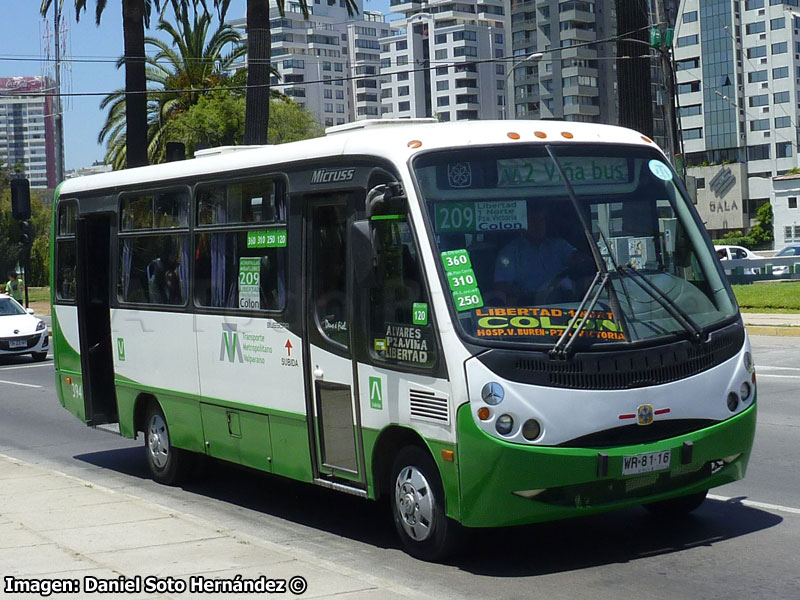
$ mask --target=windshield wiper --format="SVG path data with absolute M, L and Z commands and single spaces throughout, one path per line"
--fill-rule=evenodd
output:
M 616 269 L 619 274 L 628 277 L 659 304 L 685 331 L 691 335 L 693 341 L 699 342 L 704 341 L 704 335 L 701 328 L 697 324 L 677 303 L 637 270 L 627 265 L 623 266 L 619 265 Z
M 545 145 L 546 150 L 563 181 L 574 210 L 581 224 L 592 254 L 597 270 L 595 278 L 583 298 L 580 306 L 555 344 L 549 353 L 552 358 L 566 360 L 569 356 L 569 351 L 585 325 L 603 290 L 608 286 L 609 301 L 614 321 L 620 325 L 625 341 L 630 341 L 626 327 L 623 322 L 621 308 L 613 286 L 609 285 L 610 279 L 608 269 L 594 240 L 589 223 L 581 210 L 580 205 L 571 183 L 558 160 L 550 145 Z M 598 291 L 591 294 L 596 286 Z M 581 310 L 585 311 L 581 319 Z

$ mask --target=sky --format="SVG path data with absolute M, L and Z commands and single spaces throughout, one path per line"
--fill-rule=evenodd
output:
M 64 125 L 65 166 L 67 170 L 88 166 L 104 158 L 105 148 L 96 141 L 105 119 L 105 112 L 99 108 L 103 95 L 124 87 L 124 71 L 116 69 L 115 62 L 123 53 L 121 0 L 109 0 L 98 28 L 95 23 L 95 0 L 86 1 L 87 11 L 81 14 L 80 21 L 75 21 L 74 0 L 66 0 L 63 5 L 69 28 L 67 55 L 72 58 L 71 73 L 66 86 L 62 81 L 62 91 L 77 94 L 101 94 L 65 98 Z M 42 75 L 43 40 L 44 24 L 39 12 L 41 0 L 0 0 L 0 77 Z M 228 12 L 228 20 L 244 17 L 246 0 L 232 0 Z M 388 12 L 389 0 L 365 0 L 364 9 Z M 52 8 L 48 16 L 52 27 Z M 156 35 L 152 29 L 146 35 Z

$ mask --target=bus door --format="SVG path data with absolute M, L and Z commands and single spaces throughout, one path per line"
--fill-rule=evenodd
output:
M 361 419 L 358 406 L 351 349 L 351 311 L 352 283 L 350 275 L 348 249 L 348 218 L 352 215 L 354 195 L 338 193 L 306 198 L 304 279 L 305 283 L 305 339 L 307 390 L 307 412 L 312 440 L 315 477 L 319 482 L 340 483 L 363 488 L 366 483 L 363 466 L 364 462 L 360 426 Z
M 97 427 L 107 424 L 117 424 L 118 420 L 110 323 L 110 247 L 112 215 L 107 214 L 90 214 L 77 218 L 76 223 L 77 263 L 76 268 L 78 329 L 79 333 L 84 405 L 87 424 Z

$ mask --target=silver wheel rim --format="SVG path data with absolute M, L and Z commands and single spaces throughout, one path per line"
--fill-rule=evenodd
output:
M 434 522 L 434 505 L 435 501 L 432 488 L 422 472 L 418 468 L 411 466 L 402 468 L 398 475 L 395 486 L 395 503 L 401 525 L 410 538 L 416 541 L 425 541 L 431 534 Z
M 148 449 L 152 460 L 156 467 L 160 469 L 166 466 L 168 458 L 170 445 L 168 432 L 166 423 L 161 415 L 155 413 L 149 421 L 148 430 Z

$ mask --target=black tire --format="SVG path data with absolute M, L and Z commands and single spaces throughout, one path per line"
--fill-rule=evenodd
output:
M 31 355 L 34 361 L 39 362 L 46 360 L 47 356 L 47 351 L 43 351 L 45 352 L 35 352 L 31 353 Z
M 411 555 L 423 561 L 440 561 L 452 555 L 463 535 L 463 528 L 456 522 L 445 515 L 445 497 L 438 470 L 435 463 L 428 453 L 416 446 L 409 446 L 402 449 L 395 459 L 391 472 L 389 484 L 389 491 L 391 511 L 396 530 L 404 548 Z
M 704 501 L 708 493 L 708 489 L 704 491 L 689 495 L 647 504 L 643 506 L 652 514 L 658 517 L 671 519 L 683 517 L 687 515 L 699 507 Z
M 159 404 L 154 401 L 148 407 L 145 418 L 144 443 L 146 460 L 153 479 L 159 483 L 173 486 L 185 482 L 191 473 L 193 464 L 193 454 L 184 450 L 171 446 L 169 430 L 165 416 Z

